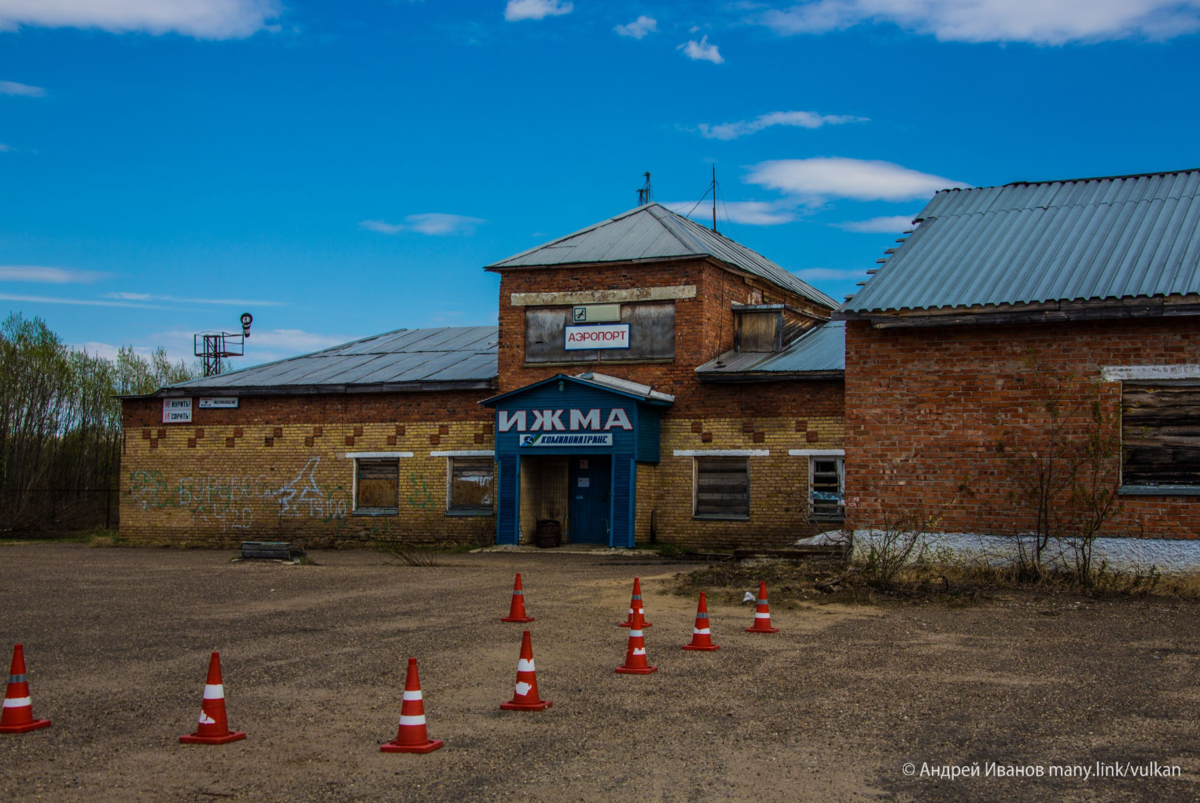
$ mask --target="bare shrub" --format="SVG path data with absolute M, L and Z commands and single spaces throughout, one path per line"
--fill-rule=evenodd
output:
M 1031 424 L 1006 433 L 996 444 L 996 451 L 1005 459 L 1011 484 L 1010 501 L 1022 518 L 1017 525 L 1018 552 L 1016 569 L 1020 580 L 1035 582 L 1044 580 L 1055 562 L 1064 561 L 1080 585 L 1088 586 L 1095 582 L 1097 569 L 1093 561 L 1093 545 L 1116 503 L 1119 477 L 1113 467 L 1121 447 L 1112 416 L 1105 412 L 1099 382 L 1082 383 L 1076 375 L 1047 369 L 1032 353 L 1024 360 L 1029 373 L 1025 377 L 1034 399 L 1035 415 Z

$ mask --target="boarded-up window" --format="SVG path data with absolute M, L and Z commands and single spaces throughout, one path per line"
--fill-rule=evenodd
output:
M 571 324 L 572 306 L 526 308 L 526 338 L 525 363 L 595 362 L 600 361 L 669 360 L 674 358 L 675 326 L 675 302 L 649 302 L 621 305 L 620 322 L 630 325 L 629 344 L 628 349 L 565 350 L 565 327 Z
M 739 457 L 696 457 L 695 462 L 695 490 L 694 511 L 696 516 L 747 518 L 750 512 L 749 489 L 749 459 Z
M 468 514 L 490 514 L 493 510 L 494 477 L 495 473 L 493 460 L 489 458 L 449 458 L 448 512 Z
M 844 517 L 843 490 L 843 458 L 839 456 L 810 458 L 810 516 L 813 520 L 824 521 L 841 521 Z
M 398 513 L 399 483 L 399 460 L 395 458 L 360 458 L 355 460 L 356 466 L 356 489 L 355 513 Z
M 1123 391 L 1122 436 L 1123 456 L 1123 483 L 1127 485 L 1177 485 L 1200 486 L 1200 386 L 1177 384 L 1124 384 Z

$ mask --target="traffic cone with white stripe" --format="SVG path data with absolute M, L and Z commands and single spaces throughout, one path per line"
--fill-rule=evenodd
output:
M 756 602 L 756 609 L 754 625 L 746 630 L 746 632 L 755 633 L 774 633 L 778 632 L 778 628 L 772 627 L 766 588 L 765 582 L 760 582 L 760 588 Z
M 509 616 L 501 618 L 501 622 L 507 622 L 526 623 L 534 621 L 534 618 L 527 615 L 524 602 L 521 574 L 517 572 L 510 608 Z
M 191 734 L 178 737 L 180 742 L 190 744 L 204 744 L 215 745 L 224 744 L 246 738 L 246 732 L 233 732 L 228 729 L 219 653 L 214 651 L 211 655 L 197 731 Z
M 535 711 L 545 710 L 553 705 L 552 701 L 544 701 L 539 698 L 535 665 L 532 652 L 530 630 L 524 630 L 518 665 L 514 696 L 512 700 L 501 704 L 500 708 L 504 710 Z
M 23 645 L 17 644 L 14 649 L 6 692 L 0 712 L 0 733 L 17 734 L 51 726 L 51 720 L 35 720 L 32 715 L 32 705 L 23 652 Z
M 615 672 L 622 674 L 649 674 L 657 671 L 657 666 L 648 666 L 643 631 L 644 615 L 639 609 L 634 615 L 634 621 L 630 631 L 626 655 L 625 664 L 616 668 Z
M 395 740 L 381 746 L 381 752 L 397 753 L 429 753 L 442 747 L 443 741 L 428 739 L 423 703 L 423 698 L 418 674 L 416 658 L 409 658 L 397 737 Z
M 701 591 L 694 625 L 692 642 L 683 646 L 683 650 L 712 651 L 719 650 L 719 646 L 712 643 L 705 593 Z
M 633 626 L 635 612 L 640 612 L 643 616 L 643 628 L 654 626 L 650 623 L 644 621 L 644 610 L 642 602 L 642 596 L 640 584 L 640 579 L 635 577 L 634 582 L 630 606 L 627 620 L 619 625 L 628 628 Z

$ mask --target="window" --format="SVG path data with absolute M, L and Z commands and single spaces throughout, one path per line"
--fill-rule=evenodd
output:
M 356 458 L 355 463 L 355 514 L 364 515 L 398 515 L 399 483 L 399 458 Z
M 621 305 L 620 323 L 629 324 L 629 349 L 565 350 L 565 327 L 571 324 L 572 306 L 526 308 L 526 334 L 525 363 L 554 363 L 616 361 L 673 360 L 675 340 L 675 302 L 644 302 Z
M 816 521 L 842 521 L 844 517 L 844 458 L 837 456 L 812 456 L 809 462 L 809 496 L 810 518 Z
M 489 515 L 493 514 L 494 486 L 494 461 L 489 458 L 464 458 L 450 457 L 448 471 L 447 512 L 456 515 Z
M 695 474 L 694 487 L 695 491 L 694 515 L 698 517 L 734 519 L 748 519 L 750 511 L 749 490 L 749 459 L 741 457 L 696 457 L 694 466 Z
M 1200 486 L 1200 387 L 1195 384 L 1140 384 L 1124 383 L 1122 395 L 1122 484 L 1126 487 L 1151 489 L 1164 486 Z

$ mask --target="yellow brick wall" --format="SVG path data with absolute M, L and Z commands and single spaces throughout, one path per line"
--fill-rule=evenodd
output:
M 799 538 L 837 527 L 827 523 L 811 524 L 808 515 L 808 457 L 788 455 L 791 449 L 842 449 L 845 423 L 841 417 L 778 418 L 703 418 L 679 419 L 668 417 L 663 420 L 660 465 L 638 465 L 636 539 L 640 545 L 650 542 L 652 521 L 656 543 L 692 548 L 719 550 L 756 547 L 785 547 Z M 750 516 L 748 521 L 720 521 L 693 518 L 693 457 L 674 457 L 674 451 L 725 450 L 767 449 L 770 456 L 750 458 Z
M 488 425 L 475 421 L 449 423 L 365 424 L 198 426 L 129 427 L 125 430 L 122 460 L 121 535 L 131 539 L 197 544 L 249 540 L 292 540 L 316 545 L 370 538 L 394 538 L 413 543 L 493 543 L 496 516 L 451 516 L 446 513 L 447 458 L 429 456 L 432 451 L 492 450 L 494 441 Z M 354 516 L 352 496 L 354 461 L 345 455 L 356 452 L 412 452 L 414 457 L 400 459 L 399 515 L 393 516 Z

